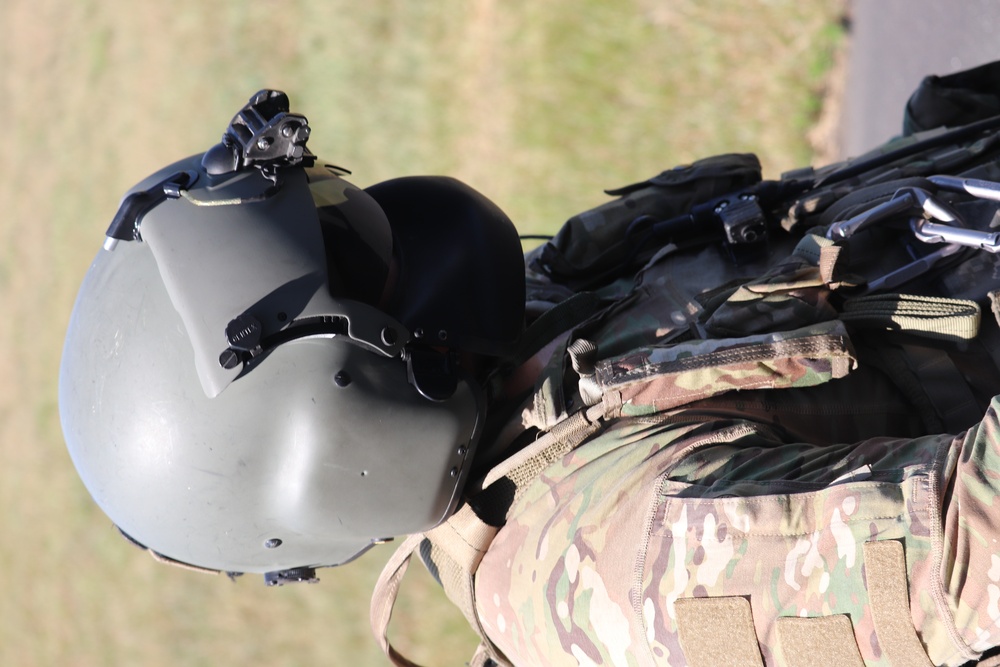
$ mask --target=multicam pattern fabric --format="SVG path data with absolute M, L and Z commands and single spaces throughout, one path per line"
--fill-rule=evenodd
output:
M 840 322 L 835 321 L 786 333 L 761 335 L 742 338 L 682 343 L 667 347 L 644 348 L 634 353 L 601 363 L 597 369 L 597 378 L 604 391 L 618 391 L 623 402 L 623 413 L 627 415 L 647 414 L 681 406 L 703 398 L 735 390 L 814 386 L 846 375 L 855 365 L 846 332 Z
M 960 665 L 1000 641 L 1000 546 L 997 542 L 1000 433 L 995 404 L 980 426 L 963 435 L 898 440 L 878 439 L 833 447 L 785 443 L 768 428 L 740 420 L 685 423 L 684 418 L 623 420 L 547 469 L 520 499 L 480 565 L 476 586 L 479 616 L 492 641 L 517 665 L 686 665 L 673 606 L 679 598 L 744 595 L 750 602 L 764 664 L 777 665 L 776 619 L 848 614 L 866 665 L 887 665 L 870 613 L 862 554 L 864 542 L 896 539 L 904 545 L 913 624 L 934 665 Z
M 827 301 L 831 290 L 807 253 L 795 253 L 757 278 L 711 294 L 699 293 L 695 283 L 670 269 L 676 256 L 641 273 L 633 298 L 580 330 L 607 352 L 590 382 L 619 399 L 620 411 L 604 430 L 550 466 L 522 492 L 479 566 L 475 581 L 477 612 L 486 635 L 513 665 L 688 665 L 678 631 L 676 604 L 681 599 L 736 596 L 749 600 L 760 654 L 765 666 L 783 665 L 777 619 L 846 615 L 865 665 L 891 665 L 873 618 L 863 553 L 866 542 L 893 540 L 903 544 L 913 629 L 934 665 L 962 665 L 1000 642 L 1000 500 L 1000 432 L 995 403 L 981 423 L 964 434 L 927 436 L 914 421 L 874 415 L 866 397 L 883 396 L 896 413 L 905 402 L 882 374 L 859 365 L 848 335 Z M 712 321 L 735 337 L 720 340 L 684 334 Z M 550 391 L 565 368 L 556 358 L 541 393 Z M 856 439 L 839 442 L 834 434 L 850 431 Z M 762 409 L 740 409 L 740 400 Z
M 909 362 L 966 352 L 974 335 L 894 317 L 843 315 L 845 299 L 868 281 L 918 269 L 907 246 L 887 254 L 885 243 L 826 240 L 822 228 L 886 201 L 914 178 L 949 172 L 973 178 L 998 178 L 995 134 L 961 147 L 935 144 L 932 133 L 904 139 L 851 163 L 802 173 L 820 185 L 791 204 L 780 225 L 805 235 L 796 247 L 790 236 L 770 236 L 770 259 L 753 258 L 737 264 L 721 259 L 717 245 L 683 249 L 668 242 L 638 271 L 597 289 L 618 302 L 568 332 L 569 342 L 582 337 L 598 346 L 597 372 L 576 378 L 559 352 L 544 370 L 520 425 L 549 431 L 584 404 L 608 409 L 602 429 L 522 486 L 474 575 L 476 617 L 490 644 L 512 665 L 688 665 L 683 636 L 694 600 L 717 599 L 719 609 L 749 608 L 756 651 L 766 667 L 788 664 L 781 637 L 819 617 L 854 639 L 864 665 L 898 665 L 902 634 L 935 665 L 961 666 L 1000 643 L 1000 399 L 993 399 L 980 422 L 958 434 L 936 434 L 939 388 L 953 386 Z M 559 236 L 556 251 L 529 257 L 539 288 L 551 282 L 576 289 L 621 255 L 621 248 L 594 232 L 615 234 L 612 205 L 593 216 L 582 215 Z M 995 257 L 971 253 L 944 269 L 924 295 L 987 302 L 987 293 L 998 288 Z M 901 545 L 907 599 L 899 603 L 903 622 L 885 626 L 885 586 L 872 574 L 896 558 L 866 561 L 869 554 L 895 552 Z M 973 416 L 963 415 L 957 431 L 974 422 L 990 396 L 1000 395 L 1000 381 L 974 382 L 967 374 L 963 389 L 976 391 Z M 937 344 L 906 340 L 889 354 L 881 332 L 915 328 L 938 337 Z M 985 210 L 972 227 L 993 229 L 994 204 L 958 201 Z M 964 356 L 965 371 L 983 359 L 995 366 L 1000 355 Z M 974 303 L 961 323 L 977 328 L 980 314 Z M 713 631 L 722 645 L 738 634 L 720 626 Z M 966 339 L 942 352 L 940 340 Z M 958 371 L 947 357 L 939 367 Z M 952 314 L 965 315 L 969 301 Z M 580 242 L 590 233 L 599 243 Z

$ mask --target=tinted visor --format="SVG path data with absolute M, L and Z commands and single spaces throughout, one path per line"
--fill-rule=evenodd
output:
M 391 231 L 385 214 L 380 207 L 368 194 L 333 174 L 325 166 L 306 169 L 310 191 L 316 206 L 326 254 L 330 289 L 334 297 L 351 299 L 377 307 L 382 296 L 389 271 L 393 248 Z

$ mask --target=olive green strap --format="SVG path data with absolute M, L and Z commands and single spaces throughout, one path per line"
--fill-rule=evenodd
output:
M 875 327 L 922 335 L 927 337 L 952 341 L 975 339 L 978 332 L 981 314 L 980 308 L 975 301 L 902 294 L 875 294 L 850 299 L 845 302 L 840 319 L 858 326 Z

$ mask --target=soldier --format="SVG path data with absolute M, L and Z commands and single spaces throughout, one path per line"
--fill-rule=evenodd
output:
M 1000 526 L 996 517 L 1000 440 L 994 396 L 1000 392 L 996 213 L 1000 207 L 1000 121 L 966 105 L 942 112 L 942 99 L 995 99 L 964 79 L 934 80 L 911 102 L 909 136 L 849 163 L 764 181 L 753 155 L 718 155 L 614 192 L 618 199 L 570 220 L 556 238 L 524 259 L 511 221 L 483 195 L 452 179 L 416 176 L 358 189 L 305 149 L 310 127 L 275 90 L 259 92 L 231 123 L 220 145 L 154 174 L 128 193 L 80 290 L 69 330 L 60 379 L 60 411 L 69 451 L 90 493 L 128 538 L 170 563 L 219 571 L 263 573 L 270 585 L 315 579 L 316 568 L 346 563 L 387 538 L 410 534 L 386 569 L 373 599 L 372 626 L 393 663 L 407 664 L 385 637 L 394 595 L 412 552 L 418 554 L 483 638 L 474 665 L 961 665 L 1000 645 Z

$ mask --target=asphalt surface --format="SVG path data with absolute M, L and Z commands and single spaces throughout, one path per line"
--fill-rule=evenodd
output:
M 907 100 L 924 76 L 931 74 L 943 75 L 1000 59 L 1000 0 L 850 0 L 851 35 L 844 95 L 841 112 L 839 146 L 842 157 L 857 155 L 898 134 L 901 130 L 902 112 Z

